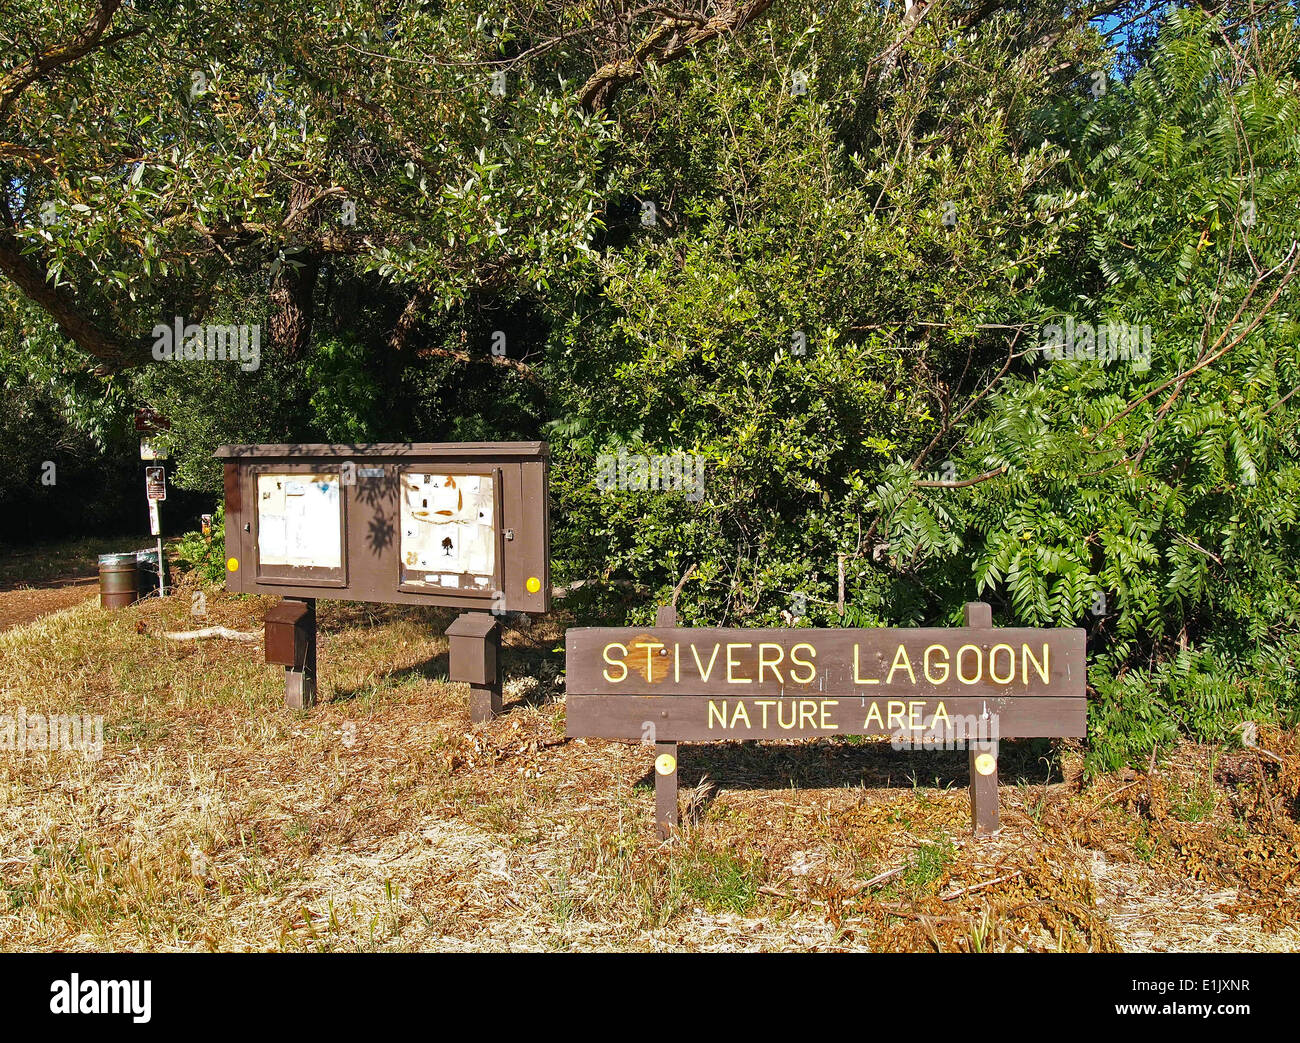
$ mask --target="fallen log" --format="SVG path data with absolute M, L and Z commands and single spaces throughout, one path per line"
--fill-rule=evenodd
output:
M 260 635 L 256 632 L 241 632 L 221 626 L 214 626 L 186 632 L 164 632 L 165 637 L 172 640 L 194 640 L 211 637 L 223 638 L 240 641 L 255 641 Z

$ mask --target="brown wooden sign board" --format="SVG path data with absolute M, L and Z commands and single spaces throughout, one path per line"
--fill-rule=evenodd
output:
M 225 470 L 227 590 L 310 598 L 448 606 L 481 611 L 544 613 L 550 608 L 548 477 L 548 446 L 542 442 L 510 443 L 406 443 L 266 445 L 227 445 L 216 450 Z
M 913 745 L 984 738 L 1083 737 L 1087 723 L 1084 699 L 1049 697 L 1022 700 L 1013 698 L 941 697 L 932 699 L 880 698 L 762 698 L 715 696 L 570 696 L 567 712 L 567 736 L 638 740 L 652 734 L 656 741 L 707 742 L 729 739 L 753 740 L 869 736 L 897 737 Z
M 566 631 L 567 736 L 642 741 L 658 750 L 657 787 L 676 787 L 676 743 L 741 739 L 813 738 L 840 735 L 889 736 L 915 749 L 966 747 L 971 751 L 972 789 L 977 832 L 996 830 L 996 751 L 999 738 L 1084 737 L 1086 730 L 1086 649 L 1083 629 L 993 628 L 988 605 L 970 603 L 965 628 L 872 629 L 580 628 Z M 668 831 L 665 796 L 659 795 L 661 830 Z M 661 613 L 660 623 L 671 621 L 672 612 Z
M 566 631 L 568 690 L 586 695 L 727 695 L 737 697 L 828 697 L 843 696 L 917 698 L 988 696 L 1084 696 L 1084 630 L 942 628 L 920 629 L 650 629 L 579 628 Z
M 286 705 L 306 709 L 315 697 L 315 602 L 317 598 L 457 607 L 467 612 L 452 632 L 451 679 L 471 684 L 471 718 L 483 720 L 501 709 L 497 617 L 509 612 L 545 613 L 550 607 L 548 474 L 548 446 L 543 442 L 228 445 L 216 450 L 224 466 L 227 590 L 275 595 L 303 605 L 265 620 L 268 661 L 286 663 Z

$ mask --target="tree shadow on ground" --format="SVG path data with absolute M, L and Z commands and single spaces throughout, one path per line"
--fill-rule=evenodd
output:
M 855 742 L 817 739 L 798 743 L 772 742 L 730 742 L 707 744 L 682 744 L 678 746 L 679 786 L 696 787 L 705 775 L 720 789 L 745 790 L 888 788 L 967 789 L 970 779 L 967 751 L 894 750 L 888 742 Z M 1003 741 L 999 754 L 999 785 L 1026 784 L 1040 786 L 1064 781 L 1057 758 L 1045 739 Z M 637 781 L 637 785 L 654 785 L 653 767 Z
M 443 652 L 416 664 L 391 671 L 382 675 L 383 681 L 401 681 L 416 677 L 429 681 L 446 683 L 448 679 L 448 654 Z M 362 684 L 346 688 L 342 687 L 334 688 L 328 700 L 333 703 L 349 701 L 375 690 L 377 679 Z

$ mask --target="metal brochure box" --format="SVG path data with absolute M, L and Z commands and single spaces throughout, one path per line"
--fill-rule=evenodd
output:
M 475 613 L 468 613 L 453 621 L 446 631 L 449 642 L 449 676 L 474 685 L 487 685 L 494 684 L 498 675 L 497 664 L 500 638 L 497 620 L 493 617 Z
M 545 612 L 550 608 L 548 481 L 548 446 L 543 442 L 512 443 L 402 443 L 221 446 L 215 454 L 224 464 L 228 591 L 330 599 L 448 606 L 467 610 Z
M 305 664 L 313 635 L 313 629 L 309 624 L 311 610 L 306 603 L 298 601 L 282 601 L 269 609 L 264 618 L 264 645 L 266 662 L 302 670 Z

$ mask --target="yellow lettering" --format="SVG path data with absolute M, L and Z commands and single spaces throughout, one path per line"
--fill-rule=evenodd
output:
M 778 713 L 778 725 L 783 729 L 790 729 L 794 727 L 797 719 L 797 704 L 792 700 L 783 700 L 777 703 Z M 790 708 L 791 712 L 791 718 L 789 723 L 785 723 L 783 709 L 787 704 Z
M 761 727 L 765 729 L 768 727 L 768 708 L 776 703 L 771 700 L 760 700 L 755 702 L 762 710 L 762 722 Z
M 1022 684 L 1029 685 L 1029 663 L 1032 661 L 1044 684 L 1049 683 L 1050 671 L 1049 646 L 1045 641 L 1042 647 L 1042 663 L 1034 659 L 1028 645 L 1022 643 Z
M 796 653 L 801 649 L 807 649 L 812 658 L 816 658 L 816 650 L 810 643 L 798 643 L 790 650 L 790 659 L 792 664 L 807 668 L 807 675 L 803 677 L 797 676 L 795 670 L 791 667 L 791 681 L 800 684 L 809 684 L 816 675 L 816 667 L 811 661 L 799 659 Z
M 983 666 L 983 653 L 981 647 L 970 644 L 966 644 L 960 647 L 957 653 L 957 676 L 961 683 L 969 685 L 977 683 L 981 678 Z M 968 650 L 974 652 L 976 656 L 976 670 L 973 677 L 967 678 L 963 671 L 963 656 Z
M 735 728 L 737 721 L 743 718 L 744 724 L 746 728 L 751 728 L 751 722 L 742 700 L 737 700 L 736 707 L 731 720 L 731 728 Z
M 878 725 L 883 729 L 884 727 L 884 721 L 881 715 L 878 703 L 873 701 L 863 726 L 864 730 L 870 727 L 873 717 Z
M 828 730 L 838 730 L 838 725 L 832 722 L 828 718 L 828 712 L 827 707 L 838 706 L 838 700 L 822 700 L 821 707 L 820 728 Z
M 748 678 L 736 678 L 733 674 L 734 668 L 741 665 L 741 664 L 733 659 L 732 654 L 733 649 L 746 648 L 752 647 L 751 643 L 727 643 L 727 679 L 728 683 L 752 683 L 752 679 Z
M 912 666 L 905 647 L 901 643 L 898 647 L 894 660 L 887 678 L 887 683 L 892 684 L 894 673 L 900 669 L 905 669 L 912 684 L 916 683 L 915 677 Z
M 932 718 L 932 727 L 936 727 L 941 719 L 944 723 L 946 728 L 950 725 L 951 720 L 942 701 L 938 703 Z
M 1006 684 L 1014 681 L 1015 671 L 1015 655 L 1014 650 L 1009 644 L 997 644 L 990 650 L 988 666 L 990 679 L 999 684 Z M 1005 651 L 1008 656 L 1008 670 L 1005 676 L 999 676 L 996 669 L 996 656 L 999 651 Z
M 816 715 L 816 703 L 811 700 L 804 700 L 800 702 L 799 719 L 799 727 L 807 729 L 814 729 L 817 727 L 815 719 Z
M 727 729 L 726 716 L 727 702 L 722 700 L 720 712 L 714 701 L 710 700 L 708 705 L 709 709 L 708 716 L 708 726 L 711 731 L 714 726 L 715 715 L 719 727 Z
M 645 648 L 647 657 L 646 674 L 647 680 L 653 680 L 654 664 L 654 650 L 664 648 L 664 644 L 657 642 L 644 642 L 639 646 Z
M 887 705 L 888 725 L 892 728 L 897 720 L 899 729 L 903 727 L 904 714 L 906 707 L 905 702 L 890 700 Z
M 854 680 L 856 684 L 879 684 L 879 678 L 863 678 L 860 673 L 859 658 L 860 649 L 858 644 L 854 643 Z
M 608 668 L 602 672 L 605 680 L 611 683 L 620 683 L 627 677 L 628 671 L 625 661 L 612 659 L 608 656 L 611 648 L 618 648 L 625 657 L 627 653 L 627 647 L 620 643 L 612 643 L 605 646 L 603 653 L 604 660 L 608 665 L 620 667 L 623 672 L 617 677 L 611 677 Z
M 778 668 L 784 656 L 784 651 L 779 644 L 771 643 L 759 643 L 759 675 L 758 680 L 761 685 L 763 680 L 764 668 L 770 667 L 778 682 L 783 684 L 784 680 Z M 775 660 L 769 661 L 765 655 L 768 650 L 773 650 L 776 654 Z
M 925 701 L 910 701 L 908 705 L 909 707 L 909 728 L 914 729 L 919 729 L 924 727 L 924 715 Z
M 924 669 L 927 680 L 934 685 L 942 685 L 947 681 L 950 675 L 950 669 L 947 648 L 941 645 L 932 645 L 926 648 L 924 655 Z M 936 652 L 942 654 L 942 658 L 939 664 L 944 672 L 936 678 L 933 674 L 931 668 L 931 655 Z
M 691 647 L 699 673 L 703 682 L 708 682 L 712 670 L 719 650 L 719 645 L 715 644 L 713 649 L 713 653 L 710 658 L 707 672 L 703 667 L 696 647 L 693 643 Z

